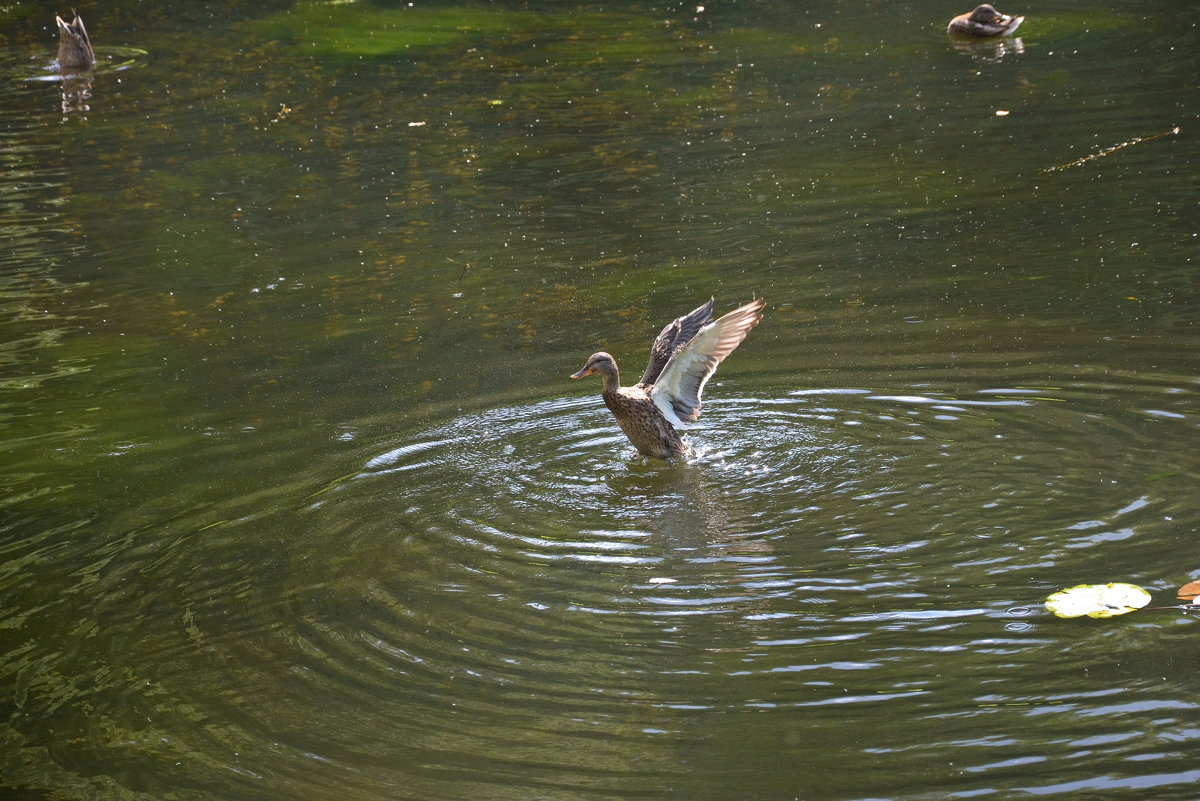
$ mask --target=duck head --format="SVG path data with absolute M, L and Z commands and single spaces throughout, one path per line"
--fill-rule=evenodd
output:
M 614 390 L 620 386 L 618 369 L 614 358 L 606 352 L 597 352 L 590 356 L 582 369 L 570 376 L 572 380 L 595 374 L 602 376 L 605 384 L 605 388 Z
M 617 374 L 617 368 L 615 360 L 611 355 L 605 352 L 597 352 L 590 356 L 582 369 L 570 376 L 571 379 L 577 379 L 594 374 L 606 375 L 613 374 Z

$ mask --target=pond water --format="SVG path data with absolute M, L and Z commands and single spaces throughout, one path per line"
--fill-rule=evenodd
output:
M 1133 581 L 1169 607 L 1180 584 L 1198 577 L 1200 434 L 1196 22 L 1187 3 L 1053 3 L 1000 9 L 1029 16 L 1014 39 L 951 42 L 943 26 L 966 6 L 856 2 L 376 3 L 115 3 L 82 8 L 100 65 L 81 85 L 56 76 L 53 12 L 20 2 L 0 10 L 1 407 L 5 440 L 0 523 L 0 788 L 13 799 L 723 799 L 1194 798 L 1200 780 L 1196 616 L 1169 608 L 1102 620 L 1054 618 L 1041 605 L 1051 591 L 1083 582 Z M 636 457 L 590 383 L 566 380 L 593 350 L 609 350 L 636 376 L 659 327 L 713 295 L 719 314 L 761 295 L 767 314 L 709 385 L 691 459 L 670 464 Z

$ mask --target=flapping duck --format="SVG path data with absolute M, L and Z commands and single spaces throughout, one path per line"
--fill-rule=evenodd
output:
M 648 366 L 637 384 L 622 388 L 615 358 L 604 351 L 590 356 L 583 368 L 569 377 L 576 379 L 596 373 L 603 378 L 602 398 L 625 434 L 642 455 L 666 459 L 685 454 L 688 448 L 674 426 L 699 418 L 703 388 L 721 361 L 734 350 L 761 319 L 764 300 L 757 299 L 711 322 L 714 300 L 710 299 L 707 303 L 668 324 L 654 341 Z

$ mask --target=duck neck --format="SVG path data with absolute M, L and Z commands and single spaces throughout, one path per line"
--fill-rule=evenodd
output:
M 602 392 L 605 394 L 615 394 L 620 388 L 619 370 L 614 362 L 610 370 L 606 369 L 601 373 L 604 383 Z

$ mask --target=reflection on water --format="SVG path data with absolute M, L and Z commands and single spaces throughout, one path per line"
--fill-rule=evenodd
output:
M 63 76 L 62 87 L 62 111 L 64 115 L 75 113 L 85 113 L 90 110 L 91 93 L 95 75 L 89 73 L 76 73 Z
M 146 66 L 147 52 L 138 48 L 109 46 L 97 49 L 95 54 L 97 62 L 93 69 L 82 71 L 61 71 L 55 62 L 23 65 L 24 72 L 35 71 L 24 78 L 27 82 L 61 83 L 61 110 L 64 116 L 84 115 L 91 110 L 92 91 L 98 75 L 101 79 L 125 71 Z M 10 69 L 22 69 L 4 65 Z
M 0 788 L 19 797 L 176 799 L 777 798 L 1113 797 L 1147 787 L 1164 800 L 1194 796 L 1195 620 L 1151 609 L 1106 621 L 1060 621 L 1041 609 L 1050 591 L 1081 582 L 1132 580 L 1164 601 L 1200 568 L 1189 561 L 1197 525 L 1195 204 L 1185 176 L 1197 150 L 1187 122 L 1193 51 L 1181 39 L 1186 10 L 1027 19 L 1021 37 L 960 55 L 940 31 L 946 9 L 918 3 L 880 32 L 876 9 L 840 5 L 583 8 L 299 3 L 227 8 L 120 4 L 87 14 L 108 40 L 141 43 L 125 70 L 106 47 L 90 88 L 39 75 L 54 53 L 32 19 L 5 17 L 0 93 L 11 120 L 1 135 L 0 412 L 7 447 L 0 490 Z M 722 375 L 684 461 L 640 459 L 592 392 L 564 379 L 587 352 L 644 353 L 644 333 L 703 293 L 773 298 L 772 312 Z
M 955 37 L 949 41 L 956 50 L 968 56 L 973 60 L 983 63 L 997 63 L 1008 57 L 1022 56 L 1025 52 L 1023 40 L 1019 37 L 1012 37 L 968 40 Z

